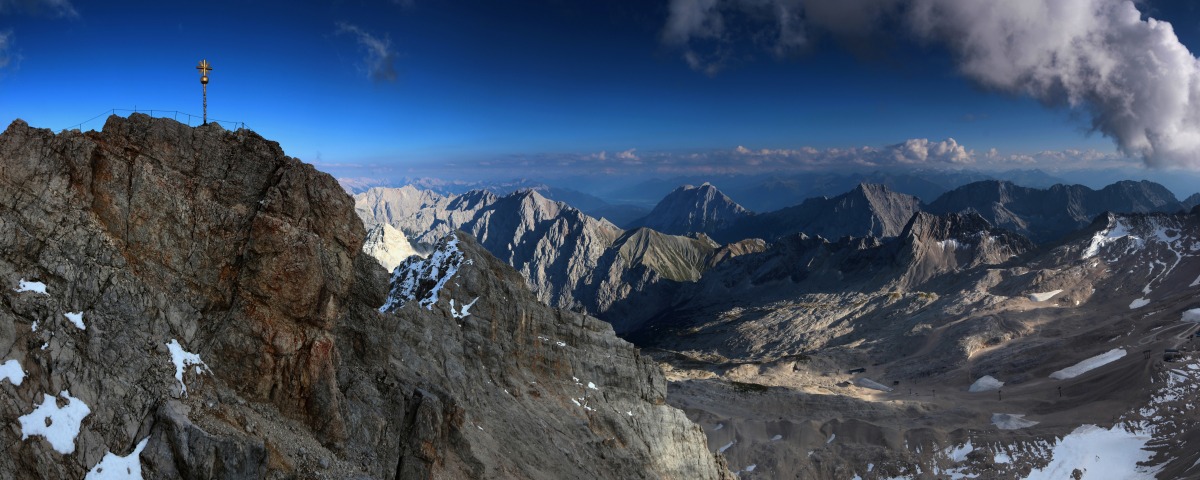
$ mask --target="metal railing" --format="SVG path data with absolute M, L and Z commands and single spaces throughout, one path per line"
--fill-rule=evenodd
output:
M 84 126 L 103 118 L 118 114 L 118 112 L 141 113 L 154 117 L 163 118 L 171 118 L 182 123 L 186 123 L 189 126 L 199 126 L 202 122 L 203 117 L 198 115 L 172 110 L 148 109 L 139 109 L 135 107 L 132 109 L 111 109 L 103 112 L 85 121 L 69 126 L 68 129 L 83 130 Z M 229 130 L 236 130 L 242 128 L 247 128 L 244 122 L 238 121 L 219 120 L 209 118 L 208 123 L 216 123 Z

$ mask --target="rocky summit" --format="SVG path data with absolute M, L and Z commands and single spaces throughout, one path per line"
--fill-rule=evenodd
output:
M 658 203 L 648 215 L 631 223 L 629 228 L 647 227 L 666 234 L 681 235 L 693 233 L 702 233 L 709 234 L 731 226 L 739 220 L 752 214 L 709 183 L 700 186 L 684 185 L 674 190 Z
M 720 456 L 712 455 L 699 428 L 665 402 L 666 386 L 660 369 L 598 320 L 539 304 L 517 274 L 460 231 L 437 242 L 428 258 L 412 257 L 397 268 L 392 286 L 384 269 L 362 250 L 367 235 L 350 199 L 332 178 L 285 154 L 279 145 L 247 130 L 228 131 L 215 124 L 196 127 L 138 114 L 108 119 L 102 131 L 54 133 L 16 121 L 0 137 L 0 408 L 1 478 L 82 478 L 90 474 L 135 473 L 160 478 L 728 478 Z

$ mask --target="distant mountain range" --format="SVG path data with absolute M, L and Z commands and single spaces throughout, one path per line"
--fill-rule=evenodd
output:
M 721 185 L 726 193 L 747 209 L 758 212 L 766 212 L 796 205 L 809 198 L 840 195 L 860 184 L 877 184 L 887 186 L 890 190 L 918 197 L 927 203 L 948 191 L 969 183 L 986 180 L 1006 180 L 1029 187 L 1044 188 L 1067 181 L 1038 170 L 1017 170 L 1002 172 L 951 171 L 941 170 L 907 170 L 839 173 L 835 172 L 820 172 L 797 174 L 736 175 L 712 177 L 678 177 L 648 180 L 600 194 L 609 201 L 641 205 L 652 205 L 680 185 L 710 182 Z
M 965 185 L 942 195 L 930 204 L 882 185 L 861 184 L 838 196 L 811 198 L 798 205 L 762 214 L 751 213 L 710 184 L 680 187 L 666 196 L 649 214 L 623 229 L 604 219 L 597 219 L 567 204 L 545 198 L 538 189 L 524 189 L 502 196 L 481 189 L 459 195 L 438 193 L 413 187 L 371 189 L 356 196 L 356 211 L 370 229 L 387 223 L 412 240 L 414 251 L 423 252 L 449 233 L 459 229 L 474 235 L 484 248 L 521 272 L 540 299 L 553 306 L 587 312 L 614 323 L 617 332 L 626 332 L 652 317 L 653 308 L 630 298 L 639 295 L 665 309 L 685 284 L 705 279 L 708 271 L 733 258 L 789 245 L 809 245 L 815 248 L 844 248 L 837 245 L 878 246 L 929 229 L 928 237 L 959 246 L 974 245 L 972 252 L 991 251 L 985 239 L 1004 238 L 1010 256 L 1083 228 L 1102 212 L 1174 212 L 1184 208 L 1165 187 L 1149 182 L 1119 182 L 1097 191 L 1078 185 L 1056 185 L 1046 189 L 1024 188 L 1009 182 L 988 180 Z M 953 265 L 977 265 L 980 261 L 963 259 L 961 254 L 951 255 Z M 856 263 L 838 257 L 831 273 Z M 915 262 L 907 268 L 923 269 L 932 262 Z M 925 280 L 930 274 L 913 273 L 907 277 Z M 908 253 L 927 260 L 930 255 L 912 250 Z M 1003 258 L 991 255 L 987 262 L 1001 262 Z M 902 250 L 889 250 L 887 255 L 900 255 Z
M 665 281 L 678 283 L 698 280 L 704 271 L 714 264 L 713 258 L 726 259 L 755 249 L 748 246 L 735 249 L 724 249 L 704 236 L 674 236 L 643 228 L 626 231 L 603 219 L 595 219 L 564 203 L 547 199 L 536 190 L 520 190 L 501 197 L 486 191 L 472 191 L 459 195 L 444 195 L 407 186 L 399 188 L 374 188 L 355 196 L 356 211 L 369 229 L 385 223 L 401 231 L 413 241 L 417 251 L 427 251 L 442 238 L 456 230 L 462 230 L 476 237 L 481 246 L 519 271 L 542 301 L 553 306 L 604 315 L 618 302 L 655 284 Z
M 973 211 L 978 213 L 993 224 L 1027 236 L 1038 243 L 1060 238 L 1089 224 L 1097 216 L 1105 212 L 1134 213 L 1157 212 L 1175 212 L 1185 208 L 1171 192 L 1161 185 L 1147 181 L 1120 181 L 1097 191 L 1081 185 L 1055 185 L 1045 190 L 1019 186 L 1010 182 L 994 181 L 982 181 L 960 187 L 941 196 L 926 207 L 929 212 L 941 213 Z
M 1189 209 L 1200 205 L 1200 193 L 1195 193 L 1183 200 L 1181 202 L 1184 207 Z
M 733 241 L 744 238 L 761 238 L 770 240 L 801 232 L 834 240 L 847 235 L 861 237 L 869 236 L 882 237 L 892 237 L 898 235 L 904 226 L 921 207 L 921 201 L 913 196 L 895 192 L 882 185 L 860 184 L 850 191 L 831 198 L 823 197 L 811 198 L 798 205 L 767 213 L 740 218 L 737 222 L 715 233 L 714 237 L 723 241 Z

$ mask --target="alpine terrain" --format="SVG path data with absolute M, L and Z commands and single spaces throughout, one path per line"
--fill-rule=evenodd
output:
M 666 385 L 659 367 L 597 319 L 550 308 L 537 301 L 518 275 L 463 232 L 453 232 L 432 243 L 427 258 L 411 257 L 390 275 L 362 250 L 367 234 L 349 198 L 333 178 L 283 154 L 281 147 L 248 130 L 227 131 L 215 124 L 197 127 L 138 114 L 109 118 L 102 131 L 54 133 L 15 121 L 0 137 L 0 276 L 7 285 L 0 294 L 0 416 L 5 422 L 0 470 L 5 478 L 71 478 L 138 473 L 151 478 L 725 478 L 730 475 L 705 445 L 702 431 L 665 402 Z

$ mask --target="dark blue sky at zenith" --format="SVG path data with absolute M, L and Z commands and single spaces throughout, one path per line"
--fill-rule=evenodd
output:
M 1095 109 L 1028 93 L 1027 87 L 1001 88 L 965 71 L 952 33 L 914 34 L 915 28 L 885 16 L 868 32 L 842 33 L 835 24 L 807 23 L 803 44 L 788 44 L 770 10 L 738 7 L 738 0 L 718 0 L 719 31 L 697 26 L 682 43 L 668 34 L 675 5 L 666 0 L 565 1 L 393 1 L 223 2 L 0 0 L 0 124 L 20 118 L 34 126 L 62 130 L 112 108 L 162 109 L 200 114 L 200 87 L 195 66 L 202 57 L 212 63 L 209 117 L 243 122 L 266 137 L 280 142 L 286 152 L 339 177 L 393 177 L 430 175 L 467 179 L 614 174 L 656 175 L 908 167 L 1059 170 L 1143 168 L 1144 150 L 1119 149 L 1112 133 L 1125 128 L 1094 129 Z M 1137 2 L 1142 17 L 1170 21 L 1184 47 L 1200 42 L 1200 16 L 1190 2 Z M 1150 163 L 1191 172 L 1200 162 L 1184 160 L 1190 139 L 1169 143 L 1173 154 L 1158 144 Z M 1064 3 L 1115 4 L 1118 0 L 1073 0 Z M 799 0 L 767 0 L 763 4 L 803 5 Z M 84 124 L 84 130 L 102 128 L 102 118 Z M 700 55 L 703 65 L 688 64 L 688 53 Z

